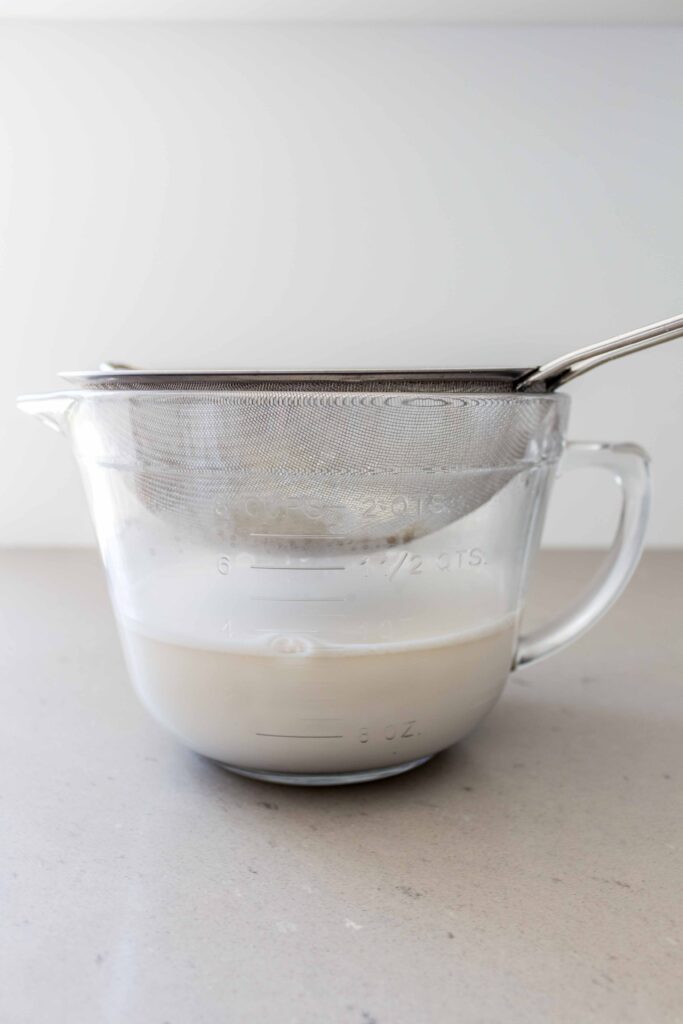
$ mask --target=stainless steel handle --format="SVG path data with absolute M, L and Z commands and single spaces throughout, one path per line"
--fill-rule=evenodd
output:
M 543 365 L 525 376 L 516 386 L 517 391 L 524 391 L 533 385 L 542 382 L 546 383 L 550 389 L 556 388 L 606 362 L 623 357 L 633 352 L 667 342 L 683 335 L 683 313 L 675 316 L 575 351 Z

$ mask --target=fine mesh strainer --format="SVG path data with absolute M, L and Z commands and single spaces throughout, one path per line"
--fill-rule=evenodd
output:
M 474 511 L 529 465 L 559 456 L 566 405 L 555 396 L 456 396 L 447 394 L 247 391 L 184 391 L 97 393 L 75 402 L 71 434 L 77 454 L 85 464 L 114 470 L 150 514 L 200 541 L 220 540 L 223 547 L 250 547 L 316 552 L 350 549 L 365 550 L 408 543 Z
M 399 371 L 149 372 L 110 363 L 96 371 L 61 374 L 80 391 L 61 394 L 72 401 L 73 435 L 81 456 L 128 472 L 129 486 L 149 513 L 169 524 L 235 545 L 302 547 L 311 553 L 350 548 L 366 550 L 406 543 L 442 528 L 480 508 L 525 468 L 557 458 L 561 448 L 568 403 L 551 394 L 557 387 L 604 362 L 683 335 L 683 316 L 678 316 L 573 353 L 537 369 Z

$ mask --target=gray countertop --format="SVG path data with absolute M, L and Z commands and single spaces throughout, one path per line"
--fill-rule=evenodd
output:
M 0 554 L 2 889 L 0 1019 L 6 1024 L 221 1024 L 232 1021 L 265 1024 L 493 1024 L 497 1022 L 683 1022 L 683 798 L 683 553 L 649 553 L 622 600 L 594 631 L 569 650 L 514 677 L 495 710 L 471 737 L 419 770 L 388 781 L 323 791 L 278 787 L 233 776 L 183 749 L 148 719 L 129 687 L 98 560 L 90 551 L 13 551 Z M 595 555 L 565 552 L 545 555 L 536 581 L 531 613 L 565 601 L 591 571 Z

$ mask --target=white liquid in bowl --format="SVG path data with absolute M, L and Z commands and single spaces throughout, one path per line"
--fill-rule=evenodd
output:
M 453 744 L 471 729 L 498 699 L 509 672 L 516 629 L 516 618 L 509 616 L 482 630 L 411 642 L 322 648 L 296 638 L 271 637 L 254 644 L 200 645 L 129 619 L 120 621 L 134 683 L 145 705 L 158 720 L 193 750 L 236 767 L 266 771 L 304 773 L 345 772 L 390 766 L 423 757 Z

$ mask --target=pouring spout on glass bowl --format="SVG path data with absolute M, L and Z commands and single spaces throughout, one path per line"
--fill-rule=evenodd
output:
M 22 395 L 17 400 L 17 406 L 19 410 L 35 417 L 52 429 L 67 436 L 68 433 L 68 424 L 71 412 L 76 405 L 77 399 L 75 395 L 71 395 L 67 392 L 46 394 Z

